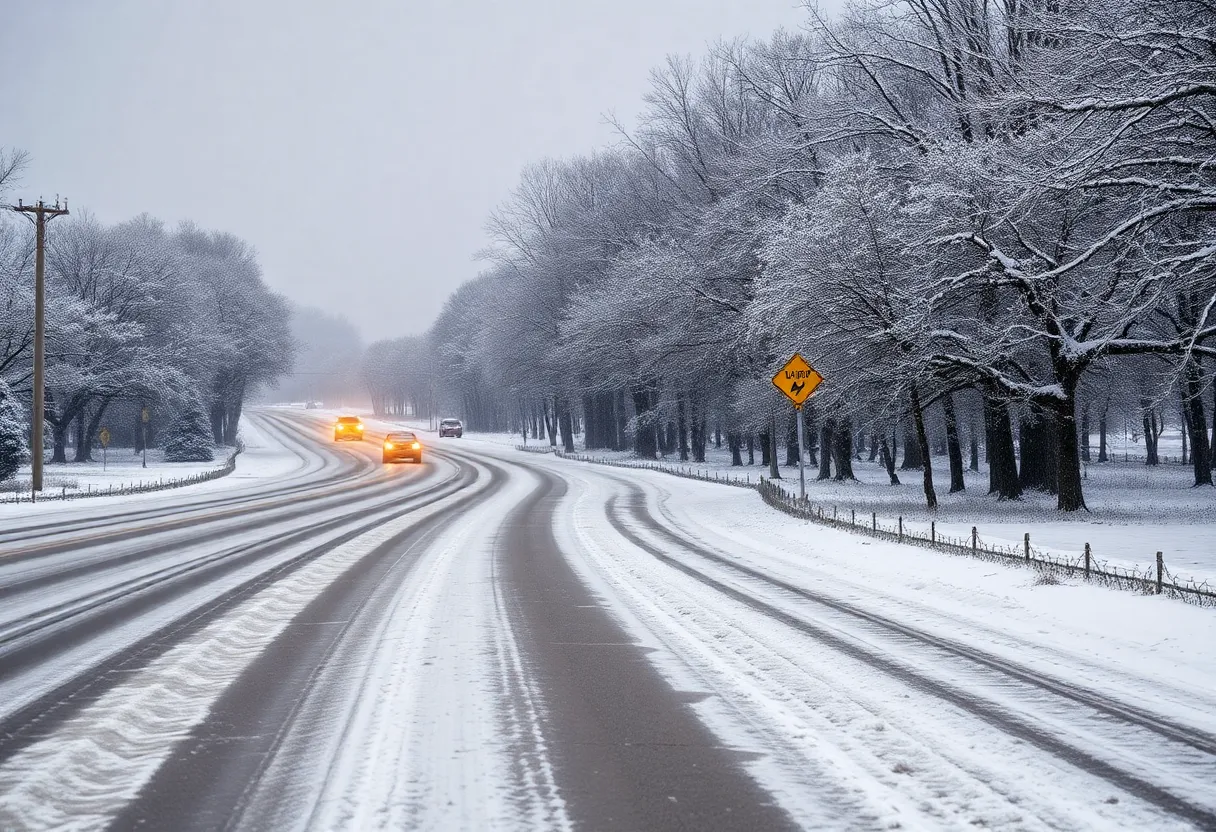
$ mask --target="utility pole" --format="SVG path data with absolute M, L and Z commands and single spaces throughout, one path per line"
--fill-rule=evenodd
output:
M 36 228 L 35 303 L 34 373 L 31 438 L 32 476 L 32 492 L 42 491 L 43 487 L 43 442 L 45 391 L 44 363 L 45 303 L 45 257 L 46 223 L 51 219 L 69 213 L 66 199 L 61 208 L 58 198 L 53 206 L 48 206 L 41 199 L 34 205 L 26 206 L 20 201 L 12 210 L 30 216 Z

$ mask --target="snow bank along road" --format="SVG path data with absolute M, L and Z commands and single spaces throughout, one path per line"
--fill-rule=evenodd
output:
M 271 410 L 251 415 L 258 432 L 295 460 L 275 478 L 126 504 L 108 500 L 4 519 L 0 532 L 0 828 L 316 829 L 951 829 L 1216 828 L 1216 615 L 1165 601 L 1078 587 L 1029 588 L 1019 572 L 918 551 L 914 555 L 768 513 L 755 495 L 716 486 L 523 454 L 486 443 L 431 440 L 425 465 L 381 466 L 376 442 L 333 446 L 326 425 L 306 414 Z

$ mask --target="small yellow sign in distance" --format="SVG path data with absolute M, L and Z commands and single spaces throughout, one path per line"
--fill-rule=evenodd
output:
M 111 439 L 111 435 L 108 429 L 103 427 L 100 431 L 98 436 L 100 443 L 104 448 L 108 448 Z
M 786 395 L 799 408 L 821 383 L 825 380 L 799 353 L 795 353 L 777 373 L 772 379 L 772 383 Z

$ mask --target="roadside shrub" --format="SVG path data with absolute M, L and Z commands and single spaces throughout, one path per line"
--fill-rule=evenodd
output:
M 165 460 L 171 462 L 193 462 L 210 461 L 214 459 L 213 435 L 208 417 L 196 395 L 186 399 L 176 417 L 168 428 L 165 446 Z
M 23 463 L 27 461 L 29 455 L 26 438 L 28 431 L 23 409 L 6 382 L 0 379 L 0 481 L 13 477 Z

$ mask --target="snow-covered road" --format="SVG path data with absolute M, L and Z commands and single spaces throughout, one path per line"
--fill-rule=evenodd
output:
M 1159 829 L 1216 828 L 1216 613 L 1170 601 L 1082 586 L 1035 586 L 1029 572 L 849 536 L 773 513 L 751 492 L 651 473 L 587 465 L 482 442 L 429 439 L 425 465 L 381 466 L 376 442 L 334 446 L 317 416 L 267 409 L 249 416 L 251 463 L 225 483 L 131 499 L 32 507 L 0 517 L 0 828 L 503 829 Z

